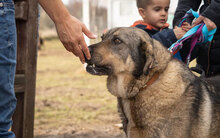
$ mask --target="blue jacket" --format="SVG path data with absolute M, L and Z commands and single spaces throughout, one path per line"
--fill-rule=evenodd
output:
M 136 27 L 141 29 L 148 33 L 152 38 L 157 40 L 167 48 L 168 48 L 174 43 L 178 40 L 177 39 L 173 31 L 173 29 L 169 29 L 169 24 L 165 24 L 163 28 L 160 30 L 155 29 L 155 28 L 150 25 L 145 23 L 141 20 L 137 21 L 132 25 L 132 27 Z M 179 59 L 181 60 L 182 58 L 180 56 L 178 52 L 174 57 Z

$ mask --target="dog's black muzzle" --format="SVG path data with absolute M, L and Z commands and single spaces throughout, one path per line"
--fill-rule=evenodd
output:
M 94 49 L 95 45 L 92 45 L 88 47 L 91 55 L 91 59 L 89 61 L 85 56 L 85 61 L 87 64 L 86 69 L 88 73 L 95 75 L 109 75 L 112 71 L 110 66 L 104 65 L 100 65 L 100 63 L 102 60 L 102 56 L 99 54 L 97 52 L 95 56 L 94 53 Z
M 92 60 L 87 59 L 87 56 L 86 58 L 85 53 L 83 53 L 85 58 L 85 62 L 89 64 L 91 61 Z M 88 46 L 89 51 L 92 58 L 92 50 L 91 46 Z

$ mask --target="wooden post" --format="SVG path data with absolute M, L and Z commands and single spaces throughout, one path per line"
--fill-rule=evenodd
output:
M 17 105 L 16 110 L 13 116 L 13 123 L 12 130 L 15 134 L 17 138 L 33 138 L 34 136 L 33 129 L 34 131 L 34 113 L 35 97 L 36 77 L 36 73 L 37 51 L 38 25 L 38 5 L 37 0 L 14 0 L 15 4 L 15 14 L 17 30 L 17 64 L 16 68 L 15 87 L 15 92 L 17 99 Z

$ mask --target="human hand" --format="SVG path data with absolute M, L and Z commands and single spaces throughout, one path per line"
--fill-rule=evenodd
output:
M 180 27 L 175 26 L 175 28 L 173 30 L 176 37 L 178 39 L 182 38 L 186 32 L 185 30 L 184 30 Z
M 79 57 L 81 62 L 84 63 L 85 63 L 85 58 L 89 59 L 91 58 L 90 53 L 89 51 L 83 35 L 84 33 L 88 38 L 95 39 L 96 37 L 93 33 L 89 31 L 85 25 L 79 20 L 76 18 L 72 16 L 69 17 L 65 19 L 67 20 L 60 21 L 55 23 L 58 35 L 60 40 L 66 49 L 67 50 L 70 52 L 72 52 L 75 56 Z M 84 53 L 85 55 L 86 56 L 84 58 Z
M 188 31 L 193 27 L 187 22 L 183 22 L 181 28 L 185 31 L 187 32 Z
M 206 24 L 208 31 L 215 29 L 217 27 L 215 23 L 208 18 L 203 16 L 199 16 L 194 22 L 192 26 L 193 27 L 197 25 L 202 22 L 204 22 Z

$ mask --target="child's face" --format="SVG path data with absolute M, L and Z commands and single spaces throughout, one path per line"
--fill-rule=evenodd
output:
M 158 29 L 158 30 L 162 28 L 167 21 L 168 15 L 169 3 L 170 5 L 170 0 L 152 0 L 152 2 L 148 5 L 144 8 L 146 9 L 139 8 L 139 12 L 143 19 L 145 23 L 147 23 Z

